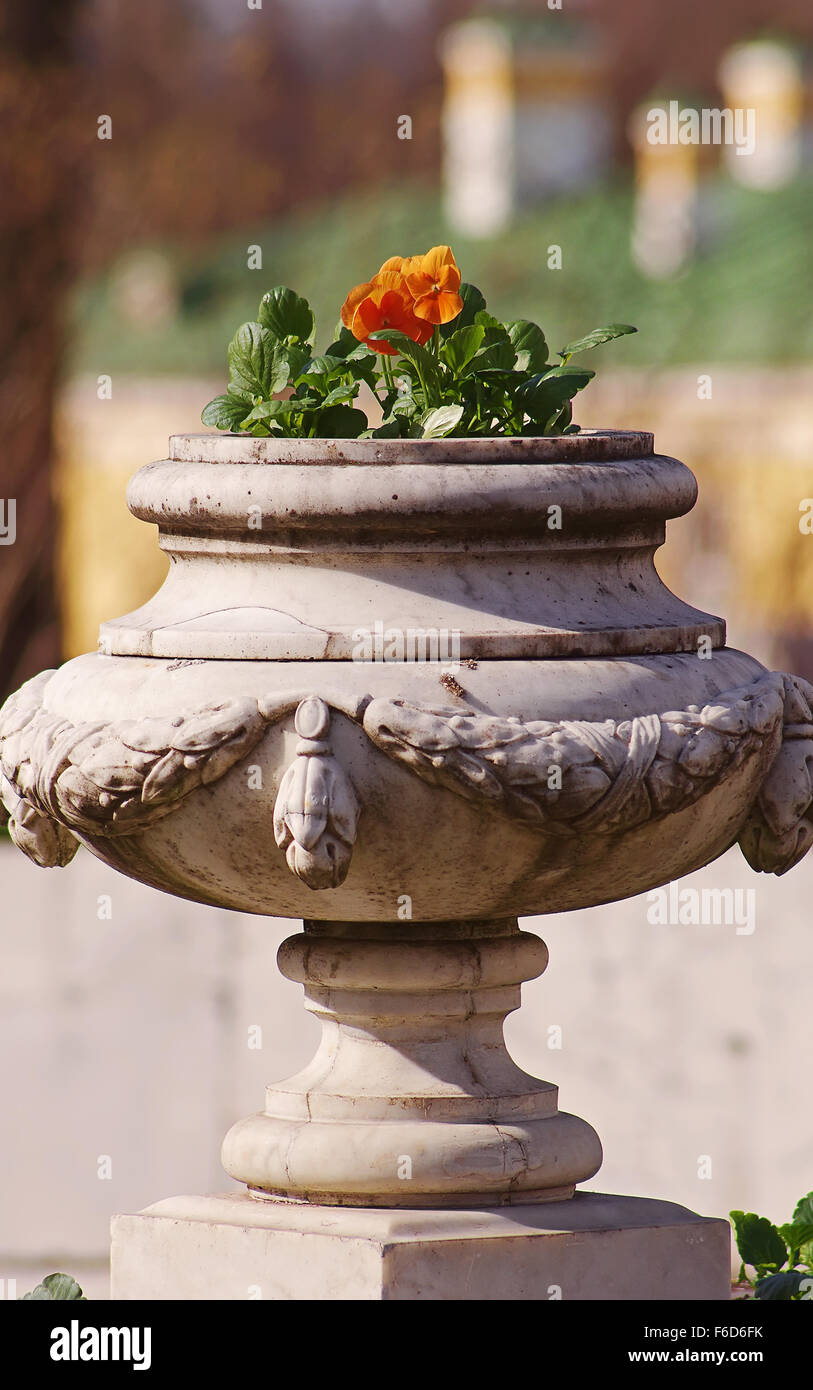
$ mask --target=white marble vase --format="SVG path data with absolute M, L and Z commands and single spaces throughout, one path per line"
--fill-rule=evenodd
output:
M 304 919 L 304 931 L 283 943 L 278 962 L 324 1025 L 321 1048 L 303 1073 L 269 1085 L 263 1111 L 237 1123 L 224 1139 L 223 1166 L 245 1186 L 245 1196 L 174 1199 L 114 1223 L 114 1292 L 125 1297 L 262 1297 L 458 1298 L 625 1297 L 727 1296 L 728 1226 L 666 1204 L 578 1190 L 601 1166 L 601 1143 L 588 1123 L 559 1109 L 557 1086 L 522 1073 L 504 1049 L 503 1020 L 520 1002 L 520 984 L 545 970 L 547 950 L 516 918 L 620 900 L 693 871 L 738 842 L 754 869 L 782 874 L 805 854 L 813 839 L 813 687 L 726 647 L 724 621 L 688 606 L 663 586 L 653 564 L 667 521 L 693 507 L 696 481 L 680 461 L 654 454 L 650 433 L 589 432 L 567 437 L 413 441 L 276 440 L 200 434 L 172 438 L 169 459 L 143 467 L 129 486 L 130 511 L 156 525 L 172 565 L 162 589 L 140 610 L 102 625 L 99 650 L 30 680 L 0 710 L 0 783 L 14 842 L 41 866 L 67 865 L 81 842 L 114 868 L 166 892 L 242 911 Z

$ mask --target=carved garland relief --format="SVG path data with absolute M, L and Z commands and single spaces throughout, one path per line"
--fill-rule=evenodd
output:
M 0 796 L 9 813 L 11 838 L 34 862 L 48 867 L 68 864 L 79 846 L 73 830 L 90 836 L 136 834 L 172 812 L 194 790 L 218 781 L 260 742 L 268 726 L 293 712 L 298 741 L 293 761 L 282 777 L 274 810 L 274 834 L 292 872 L 314 890 L 339 886 L 348 872 L 361 809 L 355 787 L 333 753 L 330 738 L 332 709 L 357 722 L 377 748 L 425 780 L 553 835 L 608 834 L 684 809 L 772 744 L 776 751 L 739 840 L 744 854 L 754 869 L 782 874 L 800 860 L 813 843 L 813 686 L 799 678 L 771 672 L 700 707 L 619 721 L 531 721 L 478 714 L 466 707 L 431 706 L 366 697 L 354 704 L 307 694 L 231 699 L 174 717 L 75 724 L 46 709 L 42 700 L 53 672 L 47 670 L 22 687 L 0 710 Z

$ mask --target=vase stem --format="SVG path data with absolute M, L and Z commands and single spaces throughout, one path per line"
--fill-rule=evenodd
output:
M 225 1169 L 257 1195 L 333 1205 L 397 1207 L 475 1207 L 558 1200 L 572 1196 L 576 1183 L 594 1175 L 602 1161 L 599 1139 L 586 1122 L 557 1110 L 557 1086 L 528 1076 L 509 1057 L 502 1033 L 506 1015 L 519 1007 L 521 982 L 541 975 L 549 957 L 543 942 L 508 919 L 427 923 L 306 921 L 304 932 L 283 942 L 278 959 L 283 975 L 305 985 L 306 1007 L 320 1019 L 324 1035 L 315 1057 L 302 1073 L 267 1088 L 265 1111 L 236 1124 L 226 1137 L 222 1154 Z

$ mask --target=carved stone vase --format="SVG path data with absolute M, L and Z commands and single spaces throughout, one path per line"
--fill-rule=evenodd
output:
M 114 1293 L 126 1297 L 292 1297 L 457 1298 L 624 1297 L 726 1297 L 729 1283 L 728 1226 L 669 1204 L 576 1191 L 601 1165 L 601 1143 L 588 1123 L 559 1109 L 557 1087 L 521 1072 L 504 1049 L 503 1018 L 520 1004 L 520 984 L 545 970 L 548 951 L 516 918 L 620 900 L 694 871 L 738 842 L 753 869 L 782 874 L 804 856 L 813 839 L 813 687 L 725 646 L 724 621 L 684 604 L 660 581 L 653 562 L 668 520 L 694 504 L 696 480 L 681 462 L 653 453 L 653 436 L 642 432 L 587 432 L 563 438 L 408 441 L 287 441 L 197 434 L 172 438 L 169 459 L 143 467 L 129 486 L 130 511 L 156 526 L 171 567 L 162 589 L 141 609 L 101 627 L 100 650 L 30 680 L 0 711 L 2 790 L 14 842 L 41 866 L 67 865 L 81 843 L 112 867 L 168 893 L 245 912 L 304 919 L 304 932 L 284 941 L 278 961 L 324 1026 L 321 1048 L 300 1075 L 269 1085 L 263 1111 L 235 1124 L 224 1141 L 223 1166 L 245 1189 L 223 1197 L 171 1199 L 114 1223 Z

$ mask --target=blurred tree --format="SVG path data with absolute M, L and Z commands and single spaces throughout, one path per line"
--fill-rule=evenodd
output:
M 90 78 L 83 98 L 89 123 L 101 112 L 112 116 L 112 140 L 100 143 L 92 162 L 90 196 L 85 212 L 84 261 L 90 267 L 152 240 L 174 239 L 191 246 L 228 227 L 275 215 L 286 203 L 286 146 L 292 124 L 284 49 L 275 26 L 261 25 L 252 37 L 250 26 L 225 34 L 213 30 L 201 8 L 187 0 L 141 0 L 135 5 L 117 0 L 94 0 L 81 31 L 82 56 Z
M 0 416 L 3 426 L 3 447 L 0 459 L 0 495 L 16 500 L 16 542 L 0 548 L 0 699 L 27 677 L 59 661 L 60 649 L 54 582 L 55 517 L 51 486 L 52 404 L 62 338 L 62 309 L 73 266 L 72 211 L 76 194 L 79 150 L 71 117 L 76 89 L 72 39 L 82 0 L 0 0 L 0 121 L 6 133 L 0 154 L 0 182 L 4 194 L 0 208 L 0 245 L 6 273 L 4 311 L 0 318 Z

